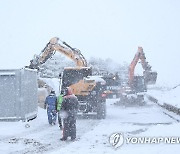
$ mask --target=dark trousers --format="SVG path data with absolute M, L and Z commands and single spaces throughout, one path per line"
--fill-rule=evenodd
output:
M 59 127 L 62 127 L 62 121 L 60 116 L 60 112 L 58 112 L 58 119 Z
M 57 113 L 56 115 L 56 110 L 52 109 L 53 108 L 48 108 L 47 110 L 48 120 L 49 124 L 55 124 L 56 123 Z
M 63 138 L 66 139 L 67 139 L 68 136 L 70 136 L 72 140 L 76 138 L 76 117 L 74 116 L 69 116 L 63 120 L 64 127 L 63 132 Z

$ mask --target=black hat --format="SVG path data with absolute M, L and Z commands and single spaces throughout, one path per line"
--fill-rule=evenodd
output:
M 50 93 L 52 94 L 55 94 L 55 91 L 53 90 L 52 89 Z

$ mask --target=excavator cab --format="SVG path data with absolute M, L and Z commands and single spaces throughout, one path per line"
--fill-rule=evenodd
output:
M 92 69 L 89 67 L 75 68 L 77 67 L 66 67 L 63 72 L 63 78 L 62 76 L 63 81 L 62 79 L 63 83 L 63 88 L 69 87 L 71 85 L 76 83 L 81 80 L 83 80 L 83 78 L 88 76 L 92 75 Z
M 132 87 L 131 87 L 134 92 L 137 93 L 143 92 L 147 91 L 147 86 L 146 88 L 145 80 L 144 76 L 134 76 Z
M 63 90 L 67 87 L 71 87 L 71 88 L 73 92 L 76 96 L 87 96 L 96 85 L 95 81 L 93 80 L 89 80 L 87 81 L 85 80 L 87 77 L 92 75 L 92 68 L 90 67 L 67 67 L 65 68 L 64 69 L 62 79 L 62 90 Z
M 151 71 L 144 71 L 144 74 L 143 72 L 144 76 L 145 84 L 148 85 L 154 85 L 156 83 L 157 77 L 157 72 L 153 71 L 155 72 Z

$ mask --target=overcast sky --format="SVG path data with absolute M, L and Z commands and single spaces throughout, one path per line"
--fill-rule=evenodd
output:
M 115 61 L 121 63 L 125 61 L 130 63 L 134 55 L 137 50 L 138 46 L 143 46 L 147 59 L 155 70 L 159 72 L 164 81 L 169 80 L 172 73 L 174 73 L 171 77 L 175 80 L 180 80 L 179 74 L 180 60 L 180 1 L 178 0 L 4 0 L 0 0 L 0 69 L 11 68 L 21 68 L 28 65 L 34 54 L 39 54 L 46 44 L 52 37 L 56 36 L 65 41 L 74 47 L 79 48 L 87 59 L 91 57 L 111 58 Z

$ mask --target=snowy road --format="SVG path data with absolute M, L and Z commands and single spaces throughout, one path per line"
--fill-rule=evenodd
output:
M 59 152 L 68 153 L 76 153 L 80 154 L 89 153 L 95 154 L 96 153 L 100 154 L 119 153 L 124 154 L 141 153 L 145 154 L 152 153 L 171 153 L 169 152 L 179 153 L 179 149 L 180 145 L 163 145 L 165 144 L 153 145 L 149 144 L 145 145 L 139 144 L 141 145 L 128 145 L 124 144 L 123 146 L 118 149 L 114 149 L 109 143 L 109 137 L 112 133 L 119 132 L 123 132 L 125 136 L 148 136 L 152 137 L 156 136 L 160 136 L 164 137 L 169 136 L 180 136 L 179 130 L 180 124 L 175 120 L 171 118 L 167 115 L 163 113 L 165 111 L 155 104 L 148 101 L 147 104 L 141 107 L 129 107 L 115 106 L 114 104 L 117 100 L 107 100 L 107 118 L 99 123 L 93 130 L 88 132 L 82 136 L 80 140 L 74 143 L 68 145 L 58 150 L 52 152 L 52 154 L 58 154 Z
M 58 125 L 54 126 L 50 126 L 47 121 L 47 118 L 46 111 L 40 108 L 39 109 L 38 117 L 34 120 L 29 122 L 30 126 L 30 128 L 25 128 L 26 123 L 18 122 L 1 122 L 0 125 L 1 126 L 0 131 L 0 153 L 4 154 L 3 153 L 21 154 L 36 153 L 41 153 L 65 146 L 68 144 L 60 142 L 60 138 L 62 137 L 62 132 L 59 130 Z M 77 136 L 78 138 L 95 127 L 99 122 L 98 120 L 80 120 L 77 122 L 78 128 L 77 126 L 78 132 L 79 132 Z
M 107 117 L 105 120 L 85 119 L 79 119 L 77 122 L 77 135 L 80 139 L 74 142 L 73 143 L 69 141 L 65 142 L 60 141 L 62 134 L 57 126 L 48 126 L 47 121 L 46 111 L 42 109 L 39 109 L 38 118 L 30 122 L 30 128 L 25 128 L 25 123 L 19 122 L 0 122 L 0 153 L 12 154 L 45 153 L 78 153 L 120 153 L 132 153 L 133 151 L 145 153 L 156 153 L 164 151 L 173 151 L 174 153 L 178 153 L 178 148 L 180 145 L 140 145 L 124 145 L 120 148 L 116 150 L 109 144 L 109 137 L 112 133 L 119 132 L 123 132 L 125 136 L 131 135 L 132 136 L 142 135 L 147 136 L 180 136 L 179 129 L 179 123 L 175 120 L 164 114 L 162 109 L 158 106 L 150 102 L 145 105 L 141 107 L 129 107 L 117 106 L 113 104 L 117 101 L 115 99 L 107 100 Z M 146 150 L 150 148 L 150 151 Z

